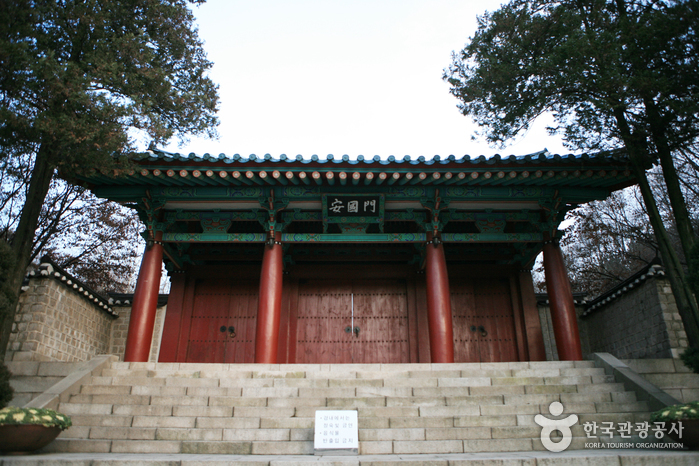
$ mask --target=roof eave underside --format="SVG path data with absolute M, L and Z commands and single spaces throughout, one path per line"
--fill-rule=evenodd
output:
M 93 187 L 139 186 L 148 187 L 259 186 L 330 186 L 362 187 L 426 185 L 431 186 L 528 186 L 578 188 L 601 188 L 610 192 L 635 184 L 628 158 L 621 152 L 575 155 L 552 155 L 544 152 L 525 156 L 464 157 L 426 158 L 381 159 L 377 158 L 352 160 L 347 157 L 320 159 L 314 156 L 310 159 L 281 157 L 276 159 L 271 157 L 207 156 L 172 154 L 159 151 L 150 151 L 132 156 L 135 167 L 110 173 L 96 172 L 83 179 Z

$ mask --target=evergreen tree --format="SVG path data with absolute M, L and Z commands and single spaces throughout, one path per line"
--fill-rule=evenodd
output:
M 188 134 L 216 135 L 218 88 L 206 75 L 212 64 L 206 57 L 188 4 L 202 4 L 202 0 L 10 0 L 0 3 L 0 158 L 31 156 L 33 169 L 21 215 L 12 240 L 14 263 L 5 280 L 14 292 L 14 300 L 5 308 L 0 339 L 0 361 L 6 350 L 21 282 L 30 260 L 35 233 L 45 197 L 55 175 L 70 181 L 95 169 L 112 172 L 128 167 L 128 161 L 118 157 L 134 150 L 137 138 L 148 137 L 160 144 L 175 136 L 183 138 Z
M 496 11 L 479 18 L 479 30 L 444 73 L 453 93 L 460 101 L 459 109 L 482 126 L 488 141 L 501 143 L 528 128 L 532 121 L 546 113 L 552 113 L 557 124 L 549 131 L 562 132 L 570 148 L 593 150 L 623 147 L 629 155 L 631 167 L 637 180 L 691 345 L 699 347 L 699 311 L 661 218 L 646 175 L 656 157 L 660 158 L 676 221 L 686 254 L 693 244 L 694 235 L 671 156 L 672 152 L 691 145 L 699 133 L 699 100 L 697 40 L 699 10 L 697 1 L 649 0 L 515 0 Z

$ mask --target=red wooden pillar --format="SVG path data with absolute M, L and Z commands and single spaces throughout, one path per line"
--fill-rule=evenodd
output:
M 134 294 L 125 350 L 124 361 L 129 362 L 147 362 L 149 358 L 156 314 L 163 258 L 162 232 L 156 232 L 155 241 L 151 241 L 146 247 L 140 268 L 136 288 Z
M 582 360 L 582 352 L 572 291 L 559 245 L 553 242 L 547 242 L 544 246 L 544 265 L 548 296 L 550 304 L 552 321 L 559 359 L 563 361 Z
M 255 348 L 255 363 L 277 363 L 281 309 L 283 274 L 283 261 L 282 246 L 280 242 L 281 233 L 277 232 L 274 236 L 274 245 L 265 245 L 260 282 Z
M 436 363 L 454 363 L 453 331 L 449 283 L 445 257 L 442 244 L 437 237 L 426 245 L 426 286 L 428 321 L 430 342 L 431 362 Z M 430 240 L 430 234 L 427 239 Z

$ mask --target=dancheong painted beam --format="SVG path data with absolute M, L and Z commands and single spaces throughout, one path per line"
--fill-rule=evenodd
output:
M 387 234 L 328 234 L 286 233 L 281 236 L 281 242 L 286 244 L 295 243 L 324 243 L 394 243 L 398 242 L 413 243 L 423 243 L 427 240 L 425 233 Z M 165 233 L 163 237 L 163 242 L 178 242 L 187 243 L 191 242 L 214 243 L 264 243 L 267 239 L 266 234 L 260 233 Z M 539 242 L 543 241 L 543 235 L 539 233 L 506 234 L 488 233 L 444 233 L 442 242 L 488 243 L 511 242 L 522 243 Z

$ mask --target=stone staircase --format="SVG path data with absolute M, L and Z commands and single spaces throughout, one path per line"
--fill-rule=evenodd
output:
M 350 409 L 358 410 L 360 455 L 521 451 L 544 450 L 540 440 L 541 428 L 533 422 L 535 413 L 550 416 L 549 403 L 560 400 L 566 410 L 560 417 L 577 414 L 580 420 L 573 428 L 574 439 L 569 449 L 583 449 L 586 442 L 601 441 L 586 438 L 582 425 L 586 422 L 641 422 L 649 419 L 648 407 L 589 361 L 462 364 L 266 365 L 189 364 L 179 363 L 114 363 L 59 406 L 59 410 L 71 416 L 74 424 L 46 449 L 53 452 L 116 453 L 167 453 L 273 455 L 312 455 L 315 410 Z
M 680 401 L 684 403 L 694 401 L 699 401 L 699 374 L 694 373 L 684 365 L 681 359 L 667 359 L 645 359 L 625 360 L 624 362 L 632 369 L 645 379 Z
M 9 404 L 11 406 L 22 406 L 42 393 L 50 387 L 62 380 L 76 369 L 81 363 L 50 362 L 28 361 L 14 361 L 5 363 L 12 375 L 10 383 L 14 390 L 14 394 L 13 398 Z

